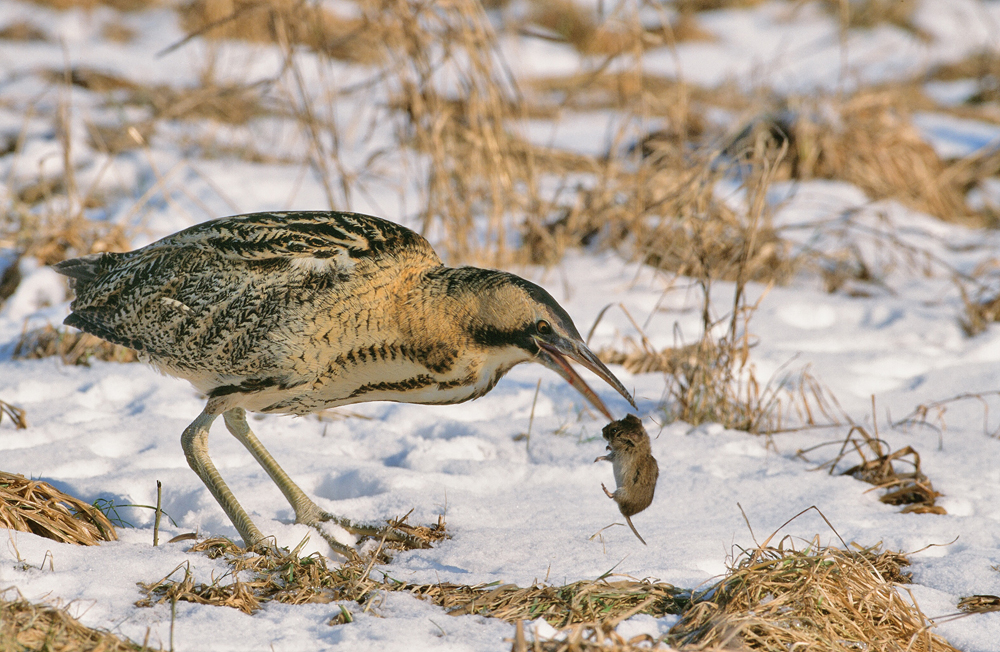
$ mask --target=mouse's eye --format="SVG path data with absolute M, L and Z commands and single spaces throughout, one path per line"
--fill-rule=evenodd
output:
M 544 320 L 539 320 L 536 324 L 536 328 L 537 332 L 541 335 L 550 335 L 553 331 L 551 326 L 549 322 L 543 319 Z

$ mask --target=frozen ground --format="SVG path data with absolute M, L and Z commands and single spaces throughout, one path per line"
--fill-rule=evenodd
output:
M 412 522 L 432 523 L 444 512 L 452 538 L 432 548 L 399 554 L 389 570 L 396 579 L 417 582 L 566 583 L 614 572 L 693 588 L 720 576 L 733 552 L 764 539 L 802 509 L 816 505 L 846 541 L 914 552 L 912 595 L 931 619 L 953 614 L 960 596 L 1000 593 L 1000 459 L 1000 399 L 1000 327 L 968 339 L 958 323 L 962 303 L 951 277 L 996 256 L 1000 237 L 939 222 L 891 203 L 871 205 L 857 188 L 832 181 L 773 188 L 779 225 L 808 225 L 859 209 L 843 227 L 864 235 L 881 228 L 934 258 L 927 275 L 860 238 L 884 264 L 883 284 L 862 297 L 825 293 L 816 278 L 769 290 L 748 326 L 757 344 L 751 356 L 760 379 L 806 368 L 825 385 L 849 417 L 872 428 L 871 400 L 875 397 L 879 432 L 892 448 L 915 447 L 948 515 L 901 514 L 860 481 L 812 469 L 835 455 L 835 444 L 798 458 L 795 451 L 843 439 L 847 426 L 777 435 L 772 441 L 716 426 L 661 425 L 665 378 L 613 370 L 634 393 L 662 472 L 655 501 L 633 520 L 650 546 L 641 546 L 621 520 L 599 485 L 613 482 L 610 465 L 592 463 L 603 452 L 602 421 L 561 379 L 534 364 L 517 367 L 487 397 L 457 407 L 363 404 L 348 410 L 366 419 L 255 417 L 251 425 L 286 470 L 324 509 L 353 518 L 390 518 L 410 511 Z M 184 459 L 179 434 L 203 407 L 193 388 L 141 366 L 96 362 L 89 368 L 65 366 L 57 359 L 12 361 L 11 348 L 24 328 L 60 323 L 68 309 L 66 287 L 54 272 L 27 260 L 21 262 L 25 280 L 0 310 L 0 399 L 26 409 L 30 429 L 0 423 L 0 469 L 45 480 L 85 500 L 109 499 L 119 504 L 154 504 L 157 479 L 164 484 L 164 509 L 178 524 L 164 523 L 161 540 L 189 531 L 237 538 L 237 533 Z M 152 547 L 152 512 L 126 508 L 120 513 L 136 527 L 120 530 L 121 541 L 91 548 L 62 545 L 21 532 L 8 532 L 0 549 L 0 588 L 15 587 L 27 598 L 63 603 L 86 624 L 166 646 L 171 622 L 169 606 L 137 608 L 138 583 L 158 580 L 186 560 L 203 581 L 224 569 L 181 543 Z M 346 626 L 327 626 L 337 605 L 269 605 L 251 617 L 232 609 L 177 603 L 175 650 L 405 649 L 509 650 L 513 627 L 493 619 L 453 617 L 408 595 L 389 594 L 378 608 Z M 838 81 L 836 26 L 810 4 L 789 19 L 784 2 L 753 10 L 712 13 L 704 25 L 721 36 L 719 44 L 680 45 L 678 58 L 649 54 L 650 67 L 680 64 L 687 76 L 705 83 L 735 75 L 772 73 L 779 84 L 825 87 Z M 0 0 L 0 23 L 37 15 L 63 43 L 2 45 L 0 94 L 20 98 L 49 91 L 33 70 L 69 61 L 142 79 L 181 82 L 197 78 L 197 52 L 157 59 L 152 54 L 183 36 L 172 13 L 158 10 L 126 17 L 141 37 L 128 46 L 100 42 L 97 29 L 110 10 L 51 12 L 32 5 Z M 548 287 L 586 333 L 606 303 L 622 302 L 658 348 L 699 335 L 698 294 L 687 282 L 601 254 L 574 253 L 551 270 L 514 270 Z M 165 183 L 174 198 L 146 209 L 137 245 L 211 216 L 278 208 L 325 207 L 322 189 L 292 168 L 225 161 L 187 161 Z M 859 78 L 888 78 L 932 61 L 955 60 L 976 47 L 997 45 L 1000 2 L 925 1 L 918 20 L 936 39 L 921 43 L 904 31 L 884 27 L 856 38 Z M 214 461 L 262 530 L 292 548 L 309 533 L 246 451 L 217 424 L 210 442 Z M 28 146 L 16 165 L 0 157 L 0 180 L 60 162 L 51 124 L 0 108 L 0 128 L 25 132 Z M 118 159 L 102 183 L 118 184 L 137 199 L 182 157 L 175 149 L 153 145 L 146 155 Z M 960 153 L 997 143 L 997 127 L 926 114 L 917 123 L 934 147 Z M 936 630 L 959 649 L 976 652 L 1000 650 L 1000 613 L 942 621 Z M 510 47 L 512 65 L 537 72 L 574 65 L 570 50 L 534 56 L 557 46 L 532 41 Z M 984 393 L 990 411 L 975 399 L 948 405 L 936 427 L 890 427 L 919 406 L 964 393 Z M 607 116 L 576 117 L 564 132 L 537 134 L 544 142 L 606 138 Z M 837 544 L 836 534 L 812 511 L 783 528 L 783 534 Z M 635 333 L 624 313 L 613 308 L 595 332 L 594 349 Z M 663 634 L 675 619 L 639 616 L 621 626 L 624 632 Z M 75 151 L 84 176 L 103 162 L 81 139 Z M 83 94 L 73 101 L 79 122 L 105 110 Z M 625 416 L 626 402 L 589 377 L 614 414 Z M 728 309 L 732 286 L 720 282 L 713 291 L 720 316 Z M 820 248 L 837 244 L 803 226 L 801 241 Z M 513 438 L 526 431 L 538 378 L 542 379 L 529 442 Z M 304 550 L 329 552 L 315 535 Z M 408 216 L 383 209 L 383 216 L 403 220 Z M 114 219 L 134 218 L 125 205 Z

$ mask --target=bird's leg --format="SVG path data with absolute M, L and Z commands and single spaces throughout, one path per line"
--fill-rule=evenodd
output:
M 209 455 L 207 441 L 211 425 L 218 416 L 218 412 L 210 401 L 200 415 L 184 430 L 181 440 L 183 450 L 190 466 L 205 484 L 236 528 L 248 548 L 255 547 L 265 540 L 264 536 L 252 521 L 221 477 Z
M 355 551 L 350 547 L 337 541 L 320 527 L 320 523 L 330 521 L 351 533 L 360 536 L 380 537 L 387 534 L 387 541 L 401 541 L 423 548 L 417 540 L 384 527 L 371 524 L 357 523 L 346 518 L 336 516 L 324 511 L 311 500 L 291 479 L 278 464 L 257 438 L 248 425 L 244 408 L 234 408 L 224 412 L 224 419 L 228 429 L 248 450 L 274 481 L 295 511 L 297 523 L 305 524 L 317 530 L 334 550 L 350 559 L 356 557 Z

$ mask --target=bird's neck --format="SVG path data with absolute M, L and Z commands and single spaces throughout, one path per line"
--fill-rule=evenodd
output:
M 481 396 L 493 388 L 510 368 L 532 358 L 525 350 L 511 343 L 489 341 L 488 325 L 483 316 L 490 313 L 488 303 L 491 288 L 501 281 L 506 273 L 470 267 L 454 268 L 442 266 L 426 270 L 410 284 L 398 314 L 398 323 L 402 337 L 416 353 L 418 360 L 437 381 L 437 391 L 429 394 L 427 402 L 440 403 L 456 403 Z

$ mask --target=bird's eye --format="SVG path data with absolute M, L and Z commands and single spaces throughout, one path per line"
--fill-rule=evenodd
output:
M 536 324 L 536 328 L 537 332 L 541 335 L 548 335 L 552 333 L 552 328 L 550 324 L 545 320 L 539 320 Z

